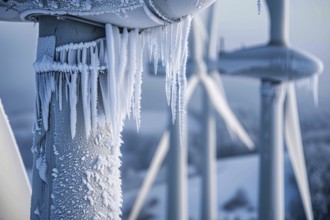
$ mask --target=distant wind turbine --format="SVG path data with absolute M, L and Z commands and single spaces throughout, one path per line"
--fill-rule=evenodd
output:
M 270 15 L 270 40 L 268 45 L 244 49 L 228 53 L 220 53 L 218 67 L 221 72 L 227 74 L 257 78 L 261 80 L 261 107 L 260 152 L 259 219 L 276 220 L 284 219 L 284 194 L 283 139 L 284 137 L 289 154 L 301 196 L 305 212 L 308 219 L 313 219 L 313 215 L 311 203 L 302 143 L 298 117 L 297 104 L 294 83 L 308 77 L 314 79 L 323 71 L 323 64 L 318 58 L 306 52 L 290 47 L 288 40 L 289 28 L 289 0 L 267 0 L 267 3 Z

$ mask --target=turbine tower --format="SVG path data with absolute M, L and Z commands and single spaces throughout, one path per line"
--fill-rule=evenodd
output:
M 310 196 L 301 138 L 298 116 L 297 105 L 294 82 L 308 78 L 313 79 L 319 75 L 323 70 L 323 64 L 319 59 L 308 53 L 291 47 L 288 42 L 289 32 L 289 0 L 267 0 L 267 3 L 270 16 L 270 40 L 268 45 L 250 48 L 227 53 L 220 53 L 218 67 L 221 73 L 238 76 L 253 77 L 261 80 L 261 101 L 260 154 L 259 210 L 259 219 L 276 220 L 284 219 L 284 181 L 283 140 L 284 138 L 288 150 L 302 200 L 307 219 L 313 219 L 313 214 L 311 205 Z

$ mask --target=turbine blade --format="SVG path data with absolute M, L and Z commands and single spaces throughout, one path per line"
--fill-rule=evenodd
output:
M 204 24 L 202 20 L 199 15 L 196 15 L 192 21 L 192 32 L 191 37 L 192 43 L 190 44 L 191 50 L 191 57 L 197 64 L 198 67 L 199 63 L 203 63 L 204 62 L 203 58 L 204 54 L 204 47 L 208 37 L 208 34 Z
M 223 84 L 220 74 L 218 71 L 212 71 L 214 72 L 210 73 L 210 75 L 214 80 L 216 83 L 219 90 L 223 95 L 227 102 L 228 102 Z
M 31 190 L 30 186 L 25 170 L 16 142 L 11 129 L 0 100 L 0 181 L 0 219 L 11 219 L 15 220 L 24 219 L 29 219 Z
M 201 80 L 205 89 L 206 90 L 213 105 L 215 109 L 220 115 L 224 120 L 226 124 L 230 131 L 231 131 L 250 149 L 254 149 L 254 144 L 252 140 L 246 131 L 239 122 L 238 120 L 231 110 L 224 96 L 217 87 L 217 86 L 212 79 L 212 78 L 205 74 L 200 74 Z
M 208 53 L 207 55 L 210 60 L 217 60 L 218 56 L 218 51 L 219 35 L 219 29 L 220 25 L 219 24 L 220 20 L 219 18 L 220 14 L 218 10 L 219 10 L 220 6 L 220 1 L 216 1 L 210 8 L 209 11 L 210 9 L 208 16 L 207 25 L 208 33 L 210 33 L 208 44 Z
M 188 104 L 196 87 L 197 86 L 199 81 L 199 76 L 198 78 L 197 74 L 193 74 L 188 80 L 188 81 L 185 92 L 185 103 L 187 103 Z
M 131 220 L 137 219 L 146 197 L 147 197 L 148 193 L 150 190 L 155 179 L 164 159 L 167 154 L 169 147 L 169 132 L 167 129 L 163 134 L 160 141 L 154 156 L 148 169 L 148 171 L 145 177 L 142 185 L 138 193 L 134 204 L 131 212 L 128 219 Z
M 292 166 L 295 174 L 298 186 L 301 196 L 307 219 L 313 219 L 313 213 L 311 203 L 310 193 L 308 181 L 307 176 L 307 172 L 305 164 L 302 141 L 300 130 L 299 119 L 298 115 L 295 89 L 293 83 L 289 83 L 287 89 L 287 95 L 285 109 L 285 116 L 284 120 L 285 128 L 285 140 L 291 161 Z
M 214 107 L 226 123 L 227 127 L 231 131 L 250 149 L 254 149 L 254 144 L 250 137 L 241 125 L 235 116 L 232 112 L 226 100 L 226 99 L 212 79 L 207 73 L 207 67 L 205 62 L 203 58 L 205 46 L 204 42 L 202 38 L 201 30 L 205 30 L 205 25 L 201 21 L 201 17 L 197 16 L 193 21 L 192 34 L 193 39 L 192 48 L 192 57 L 196 63 L 197 67 L 197 71 L 199 78 L 202 82 L 209 96 Z M 208 52 L 207 55 L 211 57 L 213 52 L 209 50 L 210 45 L 208 45 Z M 211 16 L 217 13 L 210 11 Z M 213 37 L 213 43 L 215 40 Z

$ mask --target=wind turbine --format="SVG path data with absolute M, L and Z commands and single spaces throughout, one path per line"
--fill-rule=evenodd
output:
M 178 2 L 174 0 L 156 0 L 142 1 L 138 0 L 118 1 L 105 0 L 97 1 L 48 1 L 17 0 L 0 2 L 0 20 L 9 21 L 32 21 L 39 22 L 39 34 L 37 54 L 37 60 L 35 64 L 37 89 L 34 152 L 33 190 L 30 219 L 49 218 L 73 218 L 120 219 L 121 207 L 120 151 L 121 140 L 120 135 L 124 119 L 134 106 L 133 115 L 139 115 L 142 64 L 140 63 L 142 43 L 140 30 L 158 26 L 152 30 L 157 33 L 172 25 L 169 31 L 171 41 L 167 43 L 167 48 L 172 48 L 177 35 L 181 34 L 182 41 L 187 38 L 191 15 L 211 5 L 215 0 L 198 1 L 184 0 Z M 181 61 L 185 60 L 186 42 L 181 42 L 183 51 L 170 49 Z M 181 62 L 172 62 L 164 57 L 163 61 L 173 64 L 170 69 L 181 68 Z M 134 88 L 135 96 L 127 91 L 128 84 Z M 177 94 L 172 92 L 173 97 Z
M 297 105 L 294 82 L 307 78 L 317 77 L 323 70 L 323 64 L 319 59 L 308 53 L 291 47 L 288 42 L 289 32 L 289 0 L 267 0 L 267 3 L 270 16 L 270 40 L 268 45 L 250 48 L 227 53 L 220 53 L 218 67 L 221 73 L 233 75 L 257 78 L 261 80 L 261 111 L 260 146 L 260 166 L 259 199 L 259 219 L 275 220 L 284 219 L 284 194 L 283 137 L 286 144 L 297 181 L 307 219 L 313 219 L 313 214 L 312 210 L 307 176 L 298 117 Z

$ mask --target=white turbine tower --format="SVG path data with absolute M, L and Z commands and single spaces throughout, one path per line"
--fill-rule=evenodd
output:
M 261 104 L 260 151 L 259 214 L 259 219 L 276 220 L 284 219 L 284 183 L 283 138 L 287 147 L 301 196 L 307 219 L 313 219 L 313 214 L 311 205 L 309 188 L 300 131 L 294 82 L 304 79 L 308 77 L 316 80 L 318 76 L 323 70 L 323 64 L 319 59 L 308 53 L 303 51 L 291 48 L 288 41 L 289 27 L 289 0 L 267 0 L 270 17 L 270 40 L 268 45 L 240 50 L 228 53 L 220 53 L 218 66 L 220 71 L 226 74 L 250 77 L 261 79 Z

